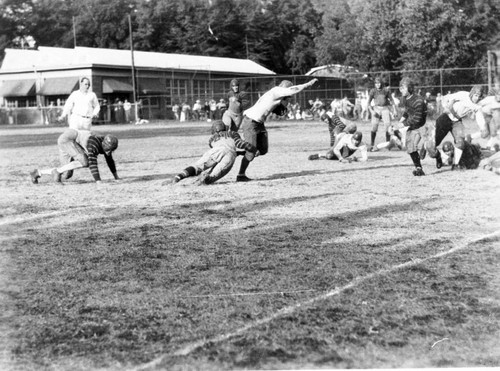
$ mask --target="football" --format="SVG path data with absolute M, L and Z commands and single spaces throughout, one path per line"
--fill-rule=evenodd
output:
M 287 108 L 281 104 L 278 104 L 272 111 L 273 114 L 280 116 L 284 116 L 286 114 L 287 110 Z

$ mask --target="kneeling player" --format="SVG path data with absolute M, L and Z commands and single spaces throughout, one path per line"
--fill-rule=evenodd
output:
M 58 145 L 60 154 L 61 166 L 57 168 L 36 169 L 30 173 L 32 183 L 37 184 L 39 178 L 43 175 L 52 175 L 55 182 L 60 184 L 63 173 L 65 179 L 71 178 L 74 169 L 88 167 L 96 183 L 101 183 L 97 160 L 98 154 L 103 154 L 110 170 L 116 180 L 119 179 L 112 153 L 118 146 L 118 139 L 111 135 L 102 136 L 86 130 L 67 129 L 62 133 L 58 139 Z

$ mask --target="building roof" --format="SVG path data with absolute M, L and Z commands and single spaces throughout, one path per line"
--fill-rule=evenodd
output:
M 35 87 L 36 81 L 33 79 L 26 79 L 28 80 L 23 80 L 5 81 L 0 84 L 0 96 L 6 97 L 29 96 L 35 96 Z
M 40 46 L 37 50 L 13 49 L 7 48 L 0 72 L 21 72 L 26 71 L 68 68 L 86 68 L 94 66 L 128 67 L 132 65 L 132 56 L 130 50 L 124 50 L 82 47 L 69 48 L 47 47 Z M 134 51 L 134 64 L 136 68 L 175 69 L 182 70 L 219 72 L 224 73 L 275 75 L 276 73 L 248 59 L 243 59 L 176 54 L 138 51 Z

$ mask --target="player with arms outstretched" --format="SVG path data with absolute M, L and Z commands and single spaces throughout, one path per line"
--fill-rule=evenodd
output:
M 255 104 L 244 112 L 242 127 L 244 139 L 258 149 L 261 155 L 265 155 L 268 151 L 268 134 L 265 125 L 268 116 L 272 113 L 282 116 L 286 114 L 286 108 L 292 95 L 294 95 L 311 86 L 318 80 L 313 79 L 306 83 L 294 86 L 289 80 L 283 80 L 279 85 L 274 87 L 262 95 Z M 240 168 L 236 180 L 242 182 L 251 180 L 246 175 L 246 171 L 250 163 L 254 159 L 255 155 L 251 152 L 247 151 L 241 162 Z

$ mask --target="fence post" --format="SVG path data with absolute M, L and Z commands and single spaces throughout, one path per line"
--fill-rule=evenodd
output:
M 440 90 L 442 96 L 443 94 L 443 82 L 442 69 L 440 69 Z

